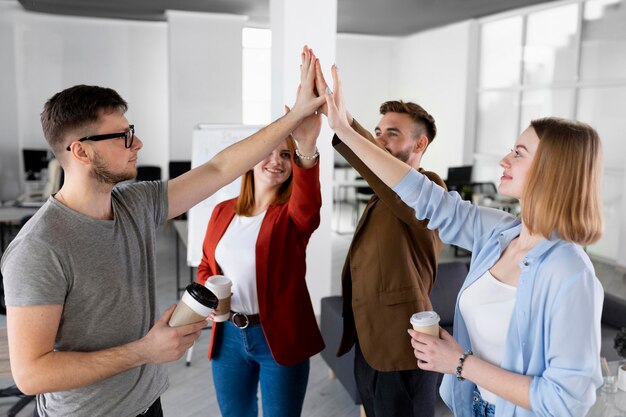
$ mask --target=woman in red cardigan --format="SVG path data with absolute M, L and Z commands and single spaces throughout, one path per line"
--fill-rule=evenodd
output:
M 203 255 L 196 279 L 203 284 L 210 275 L 223 274 L 232 280 L 231 319 L 222 323 L 214 322 L 209 352 L 219 407 L 223 417 L 258 417 L 257 389 L 260 381 L 264 416 L 300 416 L 309 375 L 309 358 L 324 348 L 305 281 L 306 265 L 306 247 L 312 233 L 319 226 L 321 199 L 316 141 L 321 127 L 320 115 L 313 114 L 292 133 L 298 144 L 297 149 L 292 138 L 288 138 L 267 157 L 243 176 L 240 196 L 214 207 L 203 245 Z

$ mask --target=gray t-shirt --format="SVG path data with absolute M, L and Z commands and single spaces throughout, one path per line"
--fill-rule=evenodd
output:
M 167 221 L 167 186 L 165 182 L 142 182 L 115 187 L 112 193 L 113 220 L 96 220 L 72 210 L 51 197 L 23 228 L 7 249 L 2 259 L 6 305 L 11 306 L 25 306 L 63 304 L 63 310 L 55 342 L 55 351 L 97 351 L 129 343 L 145 336 L 158 318 L 155 293 L 156 247 L 156 230 Z M 41 416 L 130 416 L 134 417 L 150 405 L 166 390 L 168 385 L 166 368 L 159 365 L 143 365 L 85 387 L 37 396 L 37 408 Z

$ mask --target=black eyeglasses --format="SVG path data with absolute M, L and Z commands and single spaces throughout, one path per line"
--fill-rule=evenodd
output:
M 135 132 L 134 125 L 129 125 L 129 129 L 126 131 L 118 133 L 104 134 L 100 135 L 88 136 L 78 139 L 78 142 L 89 141 L 98 141 L 116 138 L 124 137 L 125 141 L 125 148 L 129 148 L 132 146 L 134 139 L 134 134 Z M 66 148 L 67 152 L 71 150 L 71 144 Z

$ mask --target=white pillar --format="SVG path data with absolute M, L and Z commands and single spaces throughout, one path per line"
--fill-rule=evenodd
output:
M 332 86 L 329 69 L 335 61 L 336 43 L 337 0 L 320 0 L 313 2 L 302 2 L 290 0 L 270 0 L 270 19 L 272 34 L 272 118 L 282 115 L 284 103 L 291 106 L 295 100 L 296 90 L 299 83 L 299 75 L 300 55 L 303 45 L 309 45 L 320 60 L 326 76 Z M 320 299 L 331 294 L 331 240 L 333 149 L 331 144 L 332 132 L 324 119 L 318 145 L 320 156 L 320 176 L 323 204 L 321 214 L 321 224 L 309 242 L 307 254 L 307 281 L 316 315 L 320 313 Z

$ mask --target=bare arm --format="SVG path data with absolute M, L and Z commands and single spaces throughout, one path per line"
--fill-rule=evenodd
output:
M 309 48 L 303 47 L 303 64 L 301 70 L 301 87 L 292 110 L 266 127 L 249 137 L 228 147 L 204 164 L 168 182 L 168 199 L 169 207 L 168 218 L 176 217 L 243 174 L 266 156 L 299 125 L 302 120 L 313 113 L 324 102 L 323 98 L 315 97 L 314 91 L 315 67 L 315 56 Z
M 530 389 L 531 377 L 509 371 L 489 363 L 471 354 L 465 360 L 462 367 L 462 377 L 492 392 L 507 401 L 531 410 L 530 399 Z M 409 333 L 412 337 L 411 343 L 420 368 L 425 370 L 451 374 L 455 374 L 459 359 L 464 352 L 458 343 L 449 333 L 442 329 L 440 331 L 440 339 L 409 329 Z
M 30 395 L 72 389 L 92 384 L 135 367 L 150 363 L 164 363 L 179 359 L 199 336 L 206 322 L 202 322 L 175 328 L 168 327 L 167 323 L 175 307 L 170 307 L 148 333 L 145 337 L 124 345 L 94 352 L 54 351 L 54 343 L 63 309 L 63 305 L 47 305 L 45 306 L 7 307 L 7 324 L 11 369 L 16 383 L 22 392 Z

